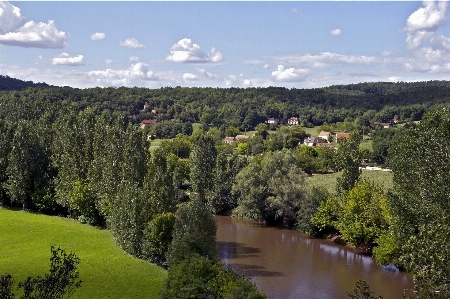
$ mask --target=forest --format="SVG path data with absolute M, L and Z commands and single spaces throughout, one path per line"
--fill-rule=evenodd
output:
M 447 241 L 450 231 L 449 209 L 450 199 L 449 153 L 450 115 L 449 109 L 450 81 L 436 81 L 409 83 L 368 83 L 312 89 L 258 88 L 163 88 L 155 90 L 140 88 L 107 88 L 79 89 L 31 85 L 23 89 L 23 82 L 1 76 L 5 88 L 0 93 L 0 205 L 76 219 L 81 222 L 110 229 L 117 244 L 129 254 L 150 261 L 168 269 L 169 277 L 161 294 L 161 298 L 192 298 L 206 294 L 211 298 L 266 298 L 250 281 L 223 267 L 216 257 L 214 214 L 242 217 L 299 230 L 317 237 L 338 233 L 342 241 L 372 253 L 379 264 L 393 263 L 414 275 L 416 290 L 404 295 L 413 298 L 449 298 L 450 294 Z M 341 140 L 335 149 L 298 146 L 308 135 L 304 129 L 312 126 L 351 132 L 350 138 Z M 362 161 L 390 166 L 394 175 L 394 188 L 386 190 L 370 181 L 360 179 Z M 305 179 L 309 174 L 341 171 L 335 192 L 309 186 Z M 228 145 L 223 143 L 223 137 L 256 130 L 254 137 Z M 372 133 L 373 151 L 360 150 L 363 131 Z M 393 130 L 376 128 L 375 122 L 390 122 L 395 120 L 406 124 Z M 293 116 L 299 118 L 299 126 L 285 126 L 287 119 Z M 158 147 L 150 150 L 151 138 L 164 138 Z M 155 120 L 155 126 L 139 128 L 143 120 Z M 266 124 L 267 118 L 276 118 L 280 124 Z M 200 129 L 193 131 L 192 123 L 199 123 Z

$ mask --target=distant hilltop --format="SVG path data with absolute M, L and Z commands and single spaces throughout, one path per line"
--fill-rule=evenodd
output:
M 6 90 L 8 91 L 13 90 L 20 90 L 24 89 L 28 87 L 42 87 L 47 88 L 53 86 L 46 84 L 48 83 L 35 83 L 31 81 L 25 81 L 18 79 L 12 78 L 6 75 L 0 75 L 0 89 L 1 91 Z

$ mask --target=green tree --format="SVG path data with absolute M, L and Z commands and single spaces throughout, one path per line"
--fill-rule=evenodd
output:
M 198 198 L 194 198 L 192 201 L 182 204 L 177 212 L 177 216 L 174 227 L 173 239 L 169 253 L 169 263 L 170 267 L 191 256 L 196 254 L 213 259 L 216 257 L 216 222 L 207 205 Z
M 128 181 L 124 181 L 119 187 L 117 195 L 112 198 L 108 208 L 107 225 L 118 245 L 126 252 L 132 255 L 139 257 L 143 255 L 144 232 L 151 218 L 149 199 L 145 195 L 142 188 L 137 183 Z
M 381 299 L 384 298 L 380 296 L 376 297 L 373 294 L 373 292 L 371 292 L 369 287 L 367 283 L 363 280 L 358 280 L 355 287 L 352 291 L 353 292 L 347 293 L 350 299 Z
M 389 198 L 394 216 L 393 234 L 400 248 L 400 262 L 404 264 L 405 268 L 413 273 L 416 283 L 416 288 L 422 298 L 433 297 L 447 298 L 449 293 L 448 267 L 443 267 L 443 261 L 448 260 L 448 250 L 442 249 L 443 242 L 450 233 L 447 214 L 450 209 L 450 165 L 447 160 L 450 146 L 450 110 L 445 109 L 427 113 L 417 127 L 409 129 L 395 139 L 394 145 L 389 152 L 391 165 L 394 175 L 394 186 L 395 194 Z
M 339 146 L 336 157 L 336 164 L 338 169 L 342 169 L 342 176 L 337 179 L 337 190 L 338 194 L 348 191 L 354 187 L 358 180 L 361 174 L 360 168 L 362 157 L 361 153 L 359 149 L 359 145 L 361 140 L 361 134 L 355 130 L 350 136 L 350 138 L 344 138 L 339 141 Z
M 163 214 L 159 214 L 153 217 L 144 232 L 145 236 L 144 252 L 144 256 L 154 263 L 158 264 L 165 267 L 167 266 L 167 260 L 169 248 L 173 238 L 173 233 L 176 217 L 173 213 L 165 213 Z
M 275 223 L 290 227 L 294 226 L 298 212 L 301 208 L 304 202 L 306 196 L 306 192 L 303 172 L 298 166 L 296 159 L 290 151 L 285 150 L 278 152 L 268 152 L 263 156 L 262 160 L 255 159 L 246 167 L 241 170 L 236 177 L 236 183 L 232 188 L 238 198 L 238 207 L 232 212 L 236 215 L 243 217 Z
M 198 195 L 199 199 L 206 203 L 209 201 L 209 196 L 212 190 L 213 184 L 213 172 L 216 162 L 217 151 L 215 147 L 214 140 L 209 136 L 205 134 L 202 134 L 197 136 L 194 141 L 190 159 L 190 176 L 192 187 L 192 192 Z

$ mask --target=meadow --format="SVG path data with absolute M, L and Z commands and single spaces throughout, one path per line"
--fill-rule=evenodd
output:
M 372 170 L 362 170 L 361 178 L 367 179 L 372 181 L 386 191 L 393 187 L 393 174 L 392 172 Z M 330 193 L 334 193 L 336 190 L 336 182 L 337 178 L 341 175 L 341 171 L 337 173 L 318 175 L 316 175 L 306 178 L 306 181 L 312 186 L 325 187 Z
M 49 271 L 51 246 L 62 247 L 67 253 L 73 252 L 81 259 L 78 269 L 82 283 L 81 288 L 77 289 L 71 298 L 158 298 L 160 289 L 167 277 L 167 272 L 161 268 L 148 262 L 137 259 L 123 252 L 115 243 L 109 231 L 82 224 L 70 219 L 34 214 L 22 211 L 16 211 L 0 208 L 0 275 L 7 273 L 12 275 L 16 283 L 23 280 L 29 276 L 43 275 Z

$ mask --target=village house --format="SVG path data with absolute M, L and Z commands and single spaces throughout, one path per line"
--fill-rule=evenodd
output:
M 288 119 L 288 125 L 291 126 L 295 126 L 299 125 L 298 118 L 296 117 L 292 117 Z
M 225 137 L 223 141 L 225 142 L 223 143 L 230 144 L 231 144 L 236 140 L 235 137 Z
M 348 133 L 337 133 L 336 135 L 335 142 L 337 143 L 340 142 L 338 141 L 342 139 L 346 139 L 350 138 L 350 134 Z
M 246 135 L 237 135 L 234 137 L 225 137 L 223 140 L 223 142 L 227 144 L 231 144 L 235 141 L 241 140 L 245 140 L 250 138 L 250 136 Z
M 251 137 L 247 135 L 236 135 L 235 138 L 235 140 L 243 140 L 248 139 Z
M 143 129 L 152 125 L 156 124 L 156 120 L 152 120 L 146 119 L 144 121 L 143 119 L 140 125 L 140 128 Z
M 393 124 L 389 122 L 375 122 L 374 125 L 377 126 L 381 126 L 386 129 L 393 128 Z
M 332 139 L 332 134 L 329 132 L 325 131 L 321 131 L 318 136 L 318 138 L 323 140 L 327 142 L 330 142 Z
M 303 144 L 309 146 L 314 146 L 319 142 L 319 138 L 311 136 L 312 137 L 309 137 L 305 138 Z
M 274 118 L 267 118 L 269 119 L 265 122 L 270 125 L 271 124 L 277 124 L 278 121 Z

